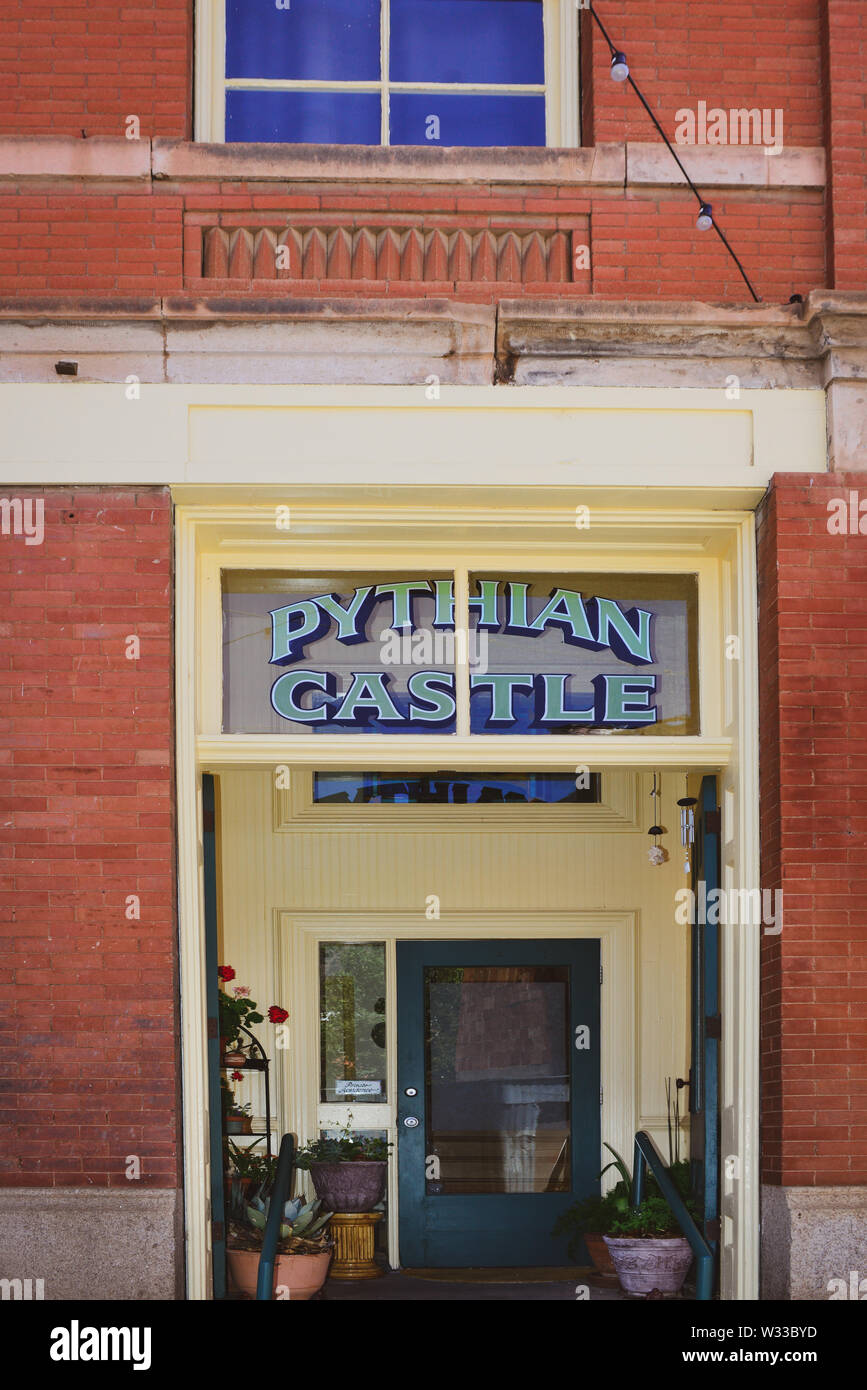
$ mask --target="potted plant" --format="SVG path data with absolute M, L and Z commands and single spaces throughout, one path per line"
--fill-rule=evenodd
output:
M 307 1301 L 319 1292 L 326 1279 L 333 1248 L 327 1227 L 332 1213 L 322 1211 L 319 1200 L 305 1204 L 301 1198 L 285 1202 L 275 1261 L 273 1295 L 278 1300 Z M 270 1196 L 263 1196 L 261 1190 L 248 1200 L 240 1191 L 233 1194 L 226 1252 L 229 1279 L 232 1290 L 250 1298 L 256 1298 L 259 1264 L 267 1219 L 270 1211 Z
M 360 1136 L 350 1130 L 352 1116 L 336 1136 L 311 1141 L 298 1151 L 295 1161 L 297 1168 L 310 1171 L 316 1194 L 331 1211 L 346 1214 L 369 1212 L 382 1200 L 385 1187 L 389 1144 L 385 1139 Z
M 248 1135 L 252 1133 L 252 1125 L 251 1102 L 240 1105 L 233 1101 L 226 1111 L 225 1118 L 226 1134 L 241 1134 Z
M 582 1257 L 581 1240 L 596 1271 L 613 1279 L 615 1275 L 614 1263 L 602 1236 L 610 1231 L 621 1208 L 624 1212 L 628 1210 L 629 1200 L 622 1182 L 604 1196 L 596 1194 L 574 1204 L 561 1214 L 552 1231 L 555 1236 L 568 1236 L 567 1251 L 569 1258 L 577 1263 Z
M 242 985 L 233 985 L 231 994 L 221 986 L 228 984 L 235 978 L 236 972 L 231 966 L 224 965 L 217 968 L 221 985 L 218 989 L 219 1023 L 220 1044 L 223 1063 L 227 1065 L 237 1065 L 248 1059 L 242 1044 L 241 1028 L 264 1021 L 264 1015 L 258 1011 L 258 1004 L 250 998 L 250 988 Z M 271 1005 L 268 1010 L 268 1018 L 271 1023 L 281 1024 L 288 1019 L 288 1012 L 278 1005 Z
M 672 1295 L 680 1291 L 693 1258 L 692 1250 L 652 1175 L 648 1173 L 645 1196 L 638 1208 L 632 1205 L 632 1177 L 622 1159 L 611 1149 L 622 1181 L 617 1185 L 628 1198 L 626 1210 L 617 1210 L 603 1239 L 611 1254 L 619 1282 L 625 1292 L 644 1296 L 654 1292 Z M 679 1161 L 669 1166 L 668 1173 L 692 1216 L 696 1214 L 695 1204 L 689 1194 L 689 1163 Z

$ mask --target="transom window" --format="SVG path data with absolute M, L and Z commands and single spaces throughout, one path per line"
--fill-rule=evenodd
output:
M 285 0 L 200 0 L 198 48 L 201 69 L 210 60 L 215 70 L 199 87 L 198 137 L 228 141 L 420 146 L 538 146 L 577 143 L 577 10 L 568 0 Z

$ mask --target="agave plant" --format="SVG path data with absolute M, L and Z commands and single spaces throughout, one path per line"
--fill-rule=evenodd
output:
M 284 1206 L 283 1215 L 285 1220 L 281 1221 L 279 1233 L 281 1241 L 302 1237 L 307 1241 L 324 1228 L 332 1216 L 332 1212 L 320 1213 L 321 1203 L 319 1199 L 306 1203 L 300 1198 L 287 1200 Z M 245 1218 L 248 1224 L 259 1230 L 264 1231 L 270 1211 L 271 1201 L 270 1196 L 263 1197 L 256 1195 L 245 1204 Z

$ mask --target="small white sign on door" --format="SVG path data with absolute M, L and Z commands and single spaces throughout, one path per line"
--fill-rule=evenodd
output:
M 335 1084 L 336 1095 L 367 1095 L 380 1094 L 382 1089 L 382 1082 L 370 1080 L 338 1080 Z

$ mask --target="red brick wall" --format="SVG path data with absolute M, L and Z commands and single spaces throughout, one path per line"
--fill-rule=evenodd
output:
M 763 888 L 784 890 L 783 933 L 762 938 L 762 1150 L 764 1182 L 787 1185 L 864 1184 L 867 1180 L 867 755 L 863 750 L 867 729 L 867 537 L 829 534 L 827 502 L 857 489 L 867 505 L 864 475 L 782 475 L 777 475 L 759 511 L 759 586 L 761 831 Z
M 92 0 L 61 4 L 42 3 L 38 0 L 5 0 L 0 10 L 0 134 L 88 135 L 101 134 L 123 135 L 126 116 L 138 115 L 143 136 L 158 135 L 191 137 L 192 0 L 140 0 L 134 5 L 111 5 Z
M 182 282 L 182 199 L 151 193 L 149 185 L 140 193 L 73 192 L 57 182 L 39 186 L 23 185 L 19 194 L 0 192 L 0 282 L 8 292 L 21 294 L 60 291 L 71 293 L 156 293 L 180 289 Z
M 696 231 L 694 198 L 687 192 L 589 194 L 579 186 L 447 186 L 382 185 L 348 193 L 345 186 L 293 183 L 285 194 L 276 193 L 273 184 L 179 184 L 143 184 L 142 191 L 91 195 L 56 184 L 22 184 L 20 196 L 0 193 L 0 294 L 107 293 L 169 294 L 185 288 L 196 292 L 255 291 L 303 295 L 452 296 L 484 302 L 524 295 L 627 297 L 745 302 L 750 297 L 735 265 L 715 234 Z M 284 273 L 277 280 L 201 279 L 201 226 L 279 225 L 281 214 L 300 225 L 405 225 L 421 217 L 427 226 L 574 231 L 576 243 L 584 243 L 590 215 L 591 270 L 578 270 L 568 282 L 498 281 L 494 273 L 483 281 L 365 280 L 352 273 L 338 279 L 296 280 Z M 763 299 L 779 302 L 826 283 L 822 194 L 801 192 L 770 200 L 732 191 L 714 198 L 715 210 Z
M 826 42 L 825 106 L 828 161 L 828 228 L 830 281 L 837 289 L 867 289 L 867 4 L 862 0 L 823 0 Z
M 626 53 L 632 75 L 670 139 L 674 139 L 677 109 L 694 108 L 701 99 L 711 108 L 782 108 L 785 145 L 820 145 L 823 139 L 820 0 L 739 0 L 722 6 L 714 0 L 631 0 L 629 5 L 600 0 L 594 6 L 615 45 Z M 652 123 L 628 83 L 610 80 L 610 51 L 597 25 L 582 15 L 581 42 L 592 31 L 594 85 L 593 136 L 596 142 L 651 139 Z M 863 8 L 862 0 L 847 0 L 852 8 Z
M 125 1157 L 140 1157 L 142 1187 L 175 1187 L 179 1181 L 179 1125 L 172 737 L 171 506 L 168 489 L 5 489 L 1 496 L 45 498 L 44 543 L 27 545 L 21 535 L 0 535 L 0 728 L 0 856 L 0 924 L 4 960 L 0 1044 L 13 1061 L 0 1083 L 0 1184 L 10 1186 L 126 1186 Z M 126 658 L 126 638 L 140 637 L 140 659 Z M 128 896 L 140 898 L 140 920 L 126 919 Z

